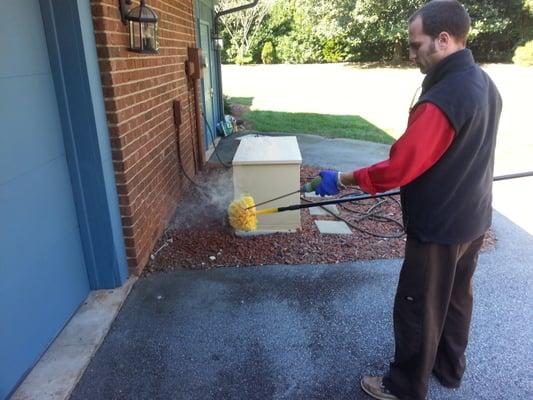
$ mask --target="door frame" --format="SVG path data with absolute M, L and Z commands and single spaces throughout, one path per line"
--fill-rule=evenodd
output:
M 49 56 L 63 132 L 67 162 L 70 174 L 90 289 L 108 289 L 120 286 L 126 281 L 128 272 L 119 207 L 111 155 L 111 150 L 97 56 L 90 4 L 85 0 L 39 0 L 40 4 Z
M 206 24 L 209 28 L 209 34 L 207 39 L 208 45 L 208 49 L 202 49 L 203 53 L 209 52 L 211 62 L 210 69 L 210 75 L 211 83 L 214 93 L 212 100 L 212 119 L 214 140 L 217 136 L 216 127 L 219 121 L 223 120 L 223 107 L 221 103 L 222 96 L 221 89 L 221 79 L 218 62 L 219 62 L 218 52 L 214 50 L 211 36 L 214 28 L 214 0 L 194 0 L 195 12 L 195 20 L 196 24 L 195 28 L 197 46 L 201 48 L 201 31 L 200 24 Z M 206 151 L 212 150 L 215 144 L 205 126 L 204 136 L 209 138 L 206 147 Z M 202 109 L 205 109 L 206 100 L 202 89 Z M 205 121 L 201 122 L 205 125 Z
M 205 74 L 202 80 L 203 113 L 205 117 L 204 124 L 206 125 L 204 134 L 205 140 L 205 152 L 213 145 L 217 135 L 216 130 L 215 103 L 215 89 L 213 73 L 213 58 L 211 52 L 211 45 L 210 41 L 212 27 L 209 22 L 201 19 L 199 19 L 198 27 L 200 39 L 199 43 L 202 47 L 202 27 L 207 28 L 207 38 L 205 38 L 207 43 L 207 49 L 202 48 L 202 53 L 206 63 L 208 66 L 208 74 L 209 84 L 213 93 L 213 95 L 206 94 L 206 83 Z M 212 115 L 207 115 L 208 106 L 208 102 L 211 102 L 210 113 Z

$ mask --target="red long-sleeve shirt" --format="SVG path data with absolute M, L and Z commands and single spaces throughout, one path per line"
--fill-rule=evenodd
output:
M 413 110 L 409 117 L 408 126 L 405 132 L 391 147 L 388 159 L 368 167 L 357 170 L 353 172 L 356 182 L 365 192 L 373 194 L 380 193 L 406 185 L 426 171 L 436 163 L 446 151 L 452 142 L 455 135 L 455 130 L 443 112 L 435 105 L 431 103 L 422 103 Z

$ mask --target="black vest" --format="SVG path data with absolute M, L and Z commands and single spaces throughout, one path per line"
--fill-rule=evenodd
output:
M 492 212 L 492 184 L 496 136 L 502 105 L 501 97 L 495 85 L 485 72 L 475 63 L 470 50 L 465 49 L 448 56 L 434 67 L 425 78 L 422 85 L 422 93 L 415 107 L 422 103 L 429 102 L 435 104 L 446 116 L 455 129 L 456 134 L 449 148 L 437 163 L 419 177 L 400 189 L 405 231 L 422 241 L 443 244 L 458 244 L 473 240 L 483 234 L 491 226 Z

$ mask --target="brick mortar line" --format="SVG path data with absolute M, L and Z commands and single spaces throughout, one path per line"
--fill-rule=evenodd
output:
M 108 88 L 119 87 L 135 83 L 147 81 L 147 80 L 159 78 L 168 76 L 173 74 L 177 72 L 178 71 L 174 71 L 169 73 L 143 79 L 129 81 L 125 83 L 116 84 L 108 85 L 102 85 L 103 88 Z
M 194 30 L 194 25 L 186 25 L 177 23 L 169 22 L 168 23 L 169 27 L 160 27 L 160 32 L 169 32 L 174 34 L 181 33 L 183 32 L 180 32 L 174 28 L 190 29 Z M 182 20 L 186 21 L 186 18 Z
M 146 192 L 146 190 L 141 191 L 135 198 L 132 202 L 125 206 L 121 206 L 120 208 L 127 207 L 132 209 L 132 213 L 128 215 L 127 214 L 123 214 L 121 209 L 121 219 L 126 218 L 135 219 L 133 223 L 128 225 L 123 225 L 124 228 L 135 229 L 136 225 L 139 224 L 140 220 L 138 217 L 136 220 L 134 217 L 139 214 L 140 208 L 147 206 L 151 209 L 150 204 L 146 205 L 147 201 L 149 203 L 154 202 L 157 196 L 150 196 L 150 193 L 155 191 L 158 193 L 162 192 L 167 185 L 157 184 L 157 182 L 153 189 L 149 192 Z M 171 180 L 172 169 L 168 169 L 162 176 L 156 174 L 152 179 L 143 186 L 147 187 L 160 177 L 161 182 L 166 182 Z M 134 205 L 141 196 L 142 198 L 137 206 L 133 207 Z M 132 239 L 134 237 L 125 235 L 124 238 Z M 156 167 L 164 161 L 162 160 L 158 161 Z M 142 181 L 138 183 L 140 185 L 145 181 Z M 144 215 L 142 212 L 140 215 Z
M 125 45 L 112 45 L 104 43 L 96 45 L 96 49 L 117 49 L 119 50 L 123 49 L 127 49 Z M 174 56 L 172 57 L 180 56 L 177 54 L 170 54 L 166 55 L 161 53 L 158 53 L 154 55 L 152 54 L 141 58 L 149 60 L 156 59 L 160 57 L 167 57 Z M 99 56 L 97 61 L 101 61 L 113 59 L 122 59 L 126 60 L 133 59 L 139 59 L 139 57 L 105 57 Z M 173 46 L 160 46 L 159 50 L 181 50 L 181 47 Z M 183 43 L 190 44 L 194 43 L 188 40 L 183 40 Z M 187 46 L 182 46 L 186 49 Z
M 171 34 L 171 36 L 163 36 L 161 35 L 158 37 L 167 40 L 178 40 L 183 41 L 184 39 L 174 38 L 177 34 L 184 33 L 175 29 L 176 28 L 182 28 L 194 30 L 194 25 L 186 26 L 186 25 L 170 23 L 170 25 L 174 25 L 174 27 L 164 28 L 165 27 L 160 27 L 159 31 L 162 32 Z M 112 29 L 102 30 L 98 29 L 93 31 L 96 37 L 97 34 L 102 35 L 113 34 L 130 37 L 128 31 L 121 31 Z M 113 48 L 118 46 L 112 45 Z
M 144 171 L 146 170 L 142 168 L 138 171 L 138 172 L 128 179 L 127 180 L 124 184 L 119 184 L 122 186 L 128 186 L 128 183 L 131 183 L 132 180 Z M 120 173 L 124 175 L 125 176 L 129 172 L 136 166 L 132 164 L 132 166 L 123 172 Z M 155 136 L 143 146 L 140 147 L 144 147 L 151 143 L 157 139 L 159 139 L 159 136 Z M 149 153 L 148 153 L 138 161 L 140 163 L 147 158 L 151 156 L 153 158 L 154 156 Z M 171 132 L 170 133 L 171 129 L 170 127 L 162 131 L 165 132 L 166 130 L 170 131 L 168 132 L 169 136 L 174 136 Z M 129 159 L 134 156 L 135 153 L 133 153 L 126 159 L 121 161 L 124 163 L 127 159 Z M 164 147 L 163 150 L 167 148 L 170 144 L 169 145 Z M 175 141 L 175 137 L 171 140 Z M 172 119 L 172 116 L 167 119 Z M 162 144 L 165 141 L 161 141 Z
M 163 64 L 158 66 L 139 68 L 130 68 L 121 70 L 109 71 L 105 71 L 101 74 L 108 74 L 112 79 L 111 74 L 115 77 L 122 73 L 134 73 L 137 71 L 141 71 L 152 70 L 155 68 L 164 68 L 171 67 L 171 72 L 154 75 L 143 75 L 143 78 L 134 80 L 127 80 L 126 82 L 110 84 L 102 85 L 105 88 L 118 87 L 134 83 L 143 82 L 147 80 L 160 78 L 162 77 L 166 77 L 171 74 L 178 72 L 182 64 L 179 62 L 173 62 L 175 63 Z
M 168 11 L 165 11 L 158 7 L 151 6 L 152 9 L 157 11 L 160 17 L 162 14 L 171 15 L 183 14 L 189 16 L 194 16 L 194 7 L 192 3 L 193 2 L 189 2 L 190 6 L 190 11 L 186 10 L 180 9 L 170 4 L 165 4 L 168 8 L 177 11 L 177 13 L 172 13 Z M 111 4 L 100 2 L 91 2 L 90 5 L 102 6 L 116 10 L 118 6 Z M 107 16 L 95 17 L 98 18 L 104 18 L 111 19 L 111 17 Z M 111 20 L 117 21 L 121 21 L 119 20 L 113 19 Z
M 169 138 L 165 141 L 164 141 L 160 143 L 165 143 L 166 141 L 170 142 L 155 154 L 158 155 L 162 152 L 168 147 L 173 146 L 173 143 L 170 143 L 175 141 L 175 138 L 171 137 L 171 132 L 169 132 Z M 129 186 L 131 186 L 131 181 L 140 174 L 140 173 L 145 172 L 147 167 L 145 165 L 144 169 L 140 169 L 138 173 L 133 177 L 131 178 L 124 184 L 121 186 L 128 186 L 128 183 L 130 184 Z M 153 157 L 153 154 L 148 153 L 138 161 L 140 162 L 147 159 L 148 158 Z M 130 188 L 133 190 L 139 185 L 138 184 Z M 139 184 L 142 183 L 143 179 L 139 180 Z M 151 140 L 153 141 L 158 137 L 155 137 Z M 158 164 L 163 161 L 158 161 L 157 164 Z M 145 164 L 149 166 L 150 163 Z M 132 200 L 135 201 L 136 198 Z
M 173 83 L 177 83 L 184 80 L 186 78 L 177 78 L 179 79 L 174 79 L 170 81 L 163 83 L 159 85 L 150 87 L 139 91 L 136 91 L 120 96 L 104 97 L 104 101 L 115 100 L 122 100 L 128 97 L 147 92 L 151 90 L 157 89 L 170 84 Z M 149 98 L 155 98 L 155 96 L 151 97 Z M 110 88 L 112 87 L 114 86 L 110 86 Z
M 95 31 L 95 34 L 116 34 L 122 36 L 129 36 L 127 32 L 126 33 L 117 31 Z M 171 41 L 180 43 L 183 42 L 190 42 L 184 39 L 173 37 L 161 37 L 160 35 L 160 39 L 164 39 L 166 41 Z M 123 45 L 107 45 L 100 43 L 98 43 L 97 48 L 121 48 L 125 46 Z M 160 48 L 169 48 L 169 46 L 160 46 Z M 171 30 L 166 30 L 164 31 L 171 32 L 176 32 Z M 147 58 L 145 57 L 135 57 L 136 59 L 143 58 Z M 132 59 L 132 57 L 128 57 L 124 59 Z M 105 58 L 108 59 L 110 58 Z
M 178 65 L 180 65 L 179 61 L 178 63 L 172 63 L 159 65 L 155 66 L 147 67 L 134 68 L 126 69 L 115 70 L 103 71 L 102 73 L 111 75 L 115 75 L 121 73 L 133 72 L 138 71 L 142 71 L 148 69 L 160 68 Z M 116 84 L 118 85 L 114 85 L 112 86 L 117 86 L 122 84 Z M 178 56 L 171 56 L 174 57 L 180 57 Z M 158 76 L 156 77 L 161 76 L 163 75 L 157 75 Z
M 187 12 L 187 14 L 187 15 L 194 15 L 194 7 L 192 3 L 192 1 L 190 1 L 189 4 L 190 4 L 190 8 L 191 14 L 188 14 L 188 12 L 187 11 L 178 9 L 178 8 L 167 3 L 165 5 L 170 8 L 177 10 L 178 12 L 182 12 L 183 13 Z M 168 12 L 164 12 L 165 14 L 169 14 Z M 174 15 L 173 13 L 172 15 Z
M 132 215 L 128 216 L 125 216 L 133 219 L 134 216 L 139 214 L 140 209 L 145 205 L 149 198 L 155 199 L 158 197 L 149 195 L 156 189 L 157 185 L 152 191 L 148 192 L 144 191 L 140 191 L 140 192 L 130 204 L 129 206 L 134 208 L 132 210 Z M 124 225 L 124 228 L 129 228 L 135 230 L 136 226 L 140 223 L 140 218 L 135 219 L 131 225 Z M 156 174 L 149 182 L 145 182 L 144 187 L 147 187 L 155 181 L 159 176 Z M 142 197 L 137 207 L 132 207 L 138 201 L 140 197 Z M 159 160 L 155 167 L 158 167 L 164 160 Z M 140 185 L 145 181 L 143 180 L 137 185 Z M 144 215 L 142 212 L 140 215 Z M 135 232 L 134 235 L 135 238 Z
M 150 98 L 147 100 L 136 103 L 128 107 L 115 111 L 106 111 L 106 116 L 120 113 L 131 109 L 141 104 L 144 104 L 170 93 L 174 92 L 178 89 L 173 88 L 165 92 L 161 93 L 156 97 Z M 121 125 L 131 121 L 133 119 L 139 117 L 140 114 L 136 114 L 126 120 L 118 122 L 116 127 L 118 128 Z M 167 101 L 161 102 L 157 104 L 153 107 L 142 111 L 142 114 L 152 111 L 159 107 Z M 150 118 L 147 122 L 152 120 L 154 118 Z
M 121 57 L 103 58 L 99 58 L 99 61 L 118 61 L 125 60 L 123 61 L 136 60 L 143 60 L 148 58 L 144 57 L 138 56 L 140 57 Z M 169 55 L 167 56 L 163 55 L 158 57 L 158 59 L 179 57 L 175 55 Z M 104 46 L 101 48 L 107 47 L 109 46 Z
M 153 100 L 153 99 L 158 98 L 154 97 L 142 102 L 137 103 L 132 105 L 132 106 L 122 109 L 119 111 L 111 111 L 107 112 L 106 110 L 106 115 L 109 114 L 117 114 L 120 112 L 128 110 L 140 104 L 143 104 Z M 119 127 L 121 125 L 131 121 L 139 116 L 139 114 L 135 114 L 137 115 L 134 115 L 128 119 L 120 122 L 121 123 L 117 123 L 116 127 Z M 146 113 L 155 110 L 156 108 L 161 106 L 165 102 L 161 102 L 155 106 L 146 110 L 142 111 L 142 113 Z M 164 96 L 163 95 L 171 93 L 177 90 L 178 89 L 174 88 L 173 89 L 160 94 L 161 95 L 157 97 L 159 97 Z M 154 117 L 149 120 L 144 122 L 147 123 L 156 117 Z M 159 113 L 155 116 L 158 116 L 162 113 Z
M 104 101 L 113 100 L 121 100 L 126 98 L 132 96 L 140 94 L 147 92 L 151 90 L 157 89 L 170 84 L 179 82 L 179 81 L 185 79 L 183 78 L 178 78 L 180 79 L 170 81 L 157 86 L 152 87 L 139 91 L 135 91 L 131 93 L 122 96 L 104 97 Z M 156 96 L 152 97 L 150 98 L 155 98 Z
M 107 73 L 111 75 L 115 75 L 120 73 L 124 73 L 134 71 L 142 71 L 159 69 L 174 65 L 175 64 L 167 64 L 163 65 L 159 65 L 150 67 L 141 67 L 132 69 L 124 70 L 111 71 L 107 71 Z M 153 79 L 154 77 L 151 77 L 147 79 Z M 158 75 L 156 77 L 162 76 L 164 75 Z
M 119 146 L 120 147 L 113 146 L 111 147 L 112 151 L 119 151 L 123 152 L 125 148 L 131 145 L 132 145 L 140 139 L 134 139 L 133 141 L 127 144 Z M 186 129 L 187 128 L 192 129 L 191 119 L 187 114 L 183 120 L 182 119 L 182 123 L 180 126 L 184 125 Z M 127 133 L 121 136 L 114 138 L 120 141 L 121 138 L 130 135 L 132 135 L 134 131 L 128 131 Z M 159 126 L 170 121 L 167 120 L 173 119 L 173 116 L 170 116 L 157 125 L 158 126 Z M 152 132 L 151 131 L 156 128 L 150 128 L 150 130 L 144 133 Z M 163 114 L 158 114 L 158 116 L 162 115 Z M 129 168 L 128 171 L 124 171 L 129 172 Z
M 142 135 L 139 136 L 133 141 L 124 146 L 122 146 L 119 148 L 112 148 L 112 150 L 121 150 L 123 153 L 129 147 L 133 146 L 135 144 L 139 141 L 140 141 L 143 135 L 148 135 L 152 132 L 156 130 L 158 128 L 162 128 L 162 125 L 169 123 L 173 118 L 173 116 L 172 115 L 162 121 L 157 125 L 151 128 Z M 152 141 L 150 140 L 150 141 L 145 143 L 145 145 L 141 146 L 139 146 L 139 148 L 143 147 Z M 131 157 L 131 155 L 127 158 L 123 160 L 124 162 Z M 129 170 L 129 169 L 126 171 L 124 171 L 125 175 Z M 154 138 L 156 137 L 158 136 L 154 136 Z

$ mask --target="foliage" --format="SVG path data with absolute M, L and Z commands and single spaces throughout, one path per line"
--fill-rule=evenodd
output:
M 527 17 L 524 11 L 524 0 L 490 1 L 486 0 L 482 1 L 466 0 L 464 4 L 470 15 L 472 20 L 472 28 L 469 37 L 469 46 L 473 52 L 478 61 L 510 61 L 514 47 L 520 41 L 522 32 Z
M 269 41 L 264 44 L 261 55 L 262 62 L 265 64 L 272 64 L 276 62 L 276 58 L 275 49 L 271 41 Z
M 230 98 L 226 95 L 224 95 L 223 98 L 223 104 L 224 114 L 226 115 L 230 115 L 231 113 L 231 103 Z
M 229 38 L 230 45 L 227 55 L 223 58 L 232 60 L 238 64 L 250 63 L 253 59 L 251 53 L 252 48 L 257 44 L 257 35 L 262 23 L 264 19 L 269 13 L 275 1 L 276 0 L 262 0 L 254 7 L 242 10 L 238 12 L 227 14 L 221 18 L 224 28 L 226 38 Z M 239 0 L 219 0 L 216 9 L 217 11 L 231 9 L 244 4 Z
M 523 46 L 517 48 L 514 54 L 513 61 L 516 64 L 526 66 L 533 66 L 533 40 L 528 42 Z
M 354 29 L 353 34 L 357 33 L 358 40 L 355 44 L 355 50 L 363 60 L 370 60 L 393 59 L 393 61 L 399 61 L 406 58 L 407 54 L 407 20 L 419 7 L 426 2 L 423 0 L 359 0 L 354 11 Z
M 530 14 L 531 15 L 533 15 L 533 0 L 525 0 L 524 3 L 524 10 Z
M 286 62 L 293 63 L 316 63 L 322 61 L 319 56 L 320 52 L 320 44 L 317 37 L 313 35 L 312 31 L 313 27 L 304 9 L 301 8 L 296 10 L 293 16 L 293 29 L 289 34 L 278 39 L 278 53 L 280 58 Z
M 257 11 L 243 11 L 225 16 L 223 34 L 228 44 L 223 55 L 224 62 L 262 62 L 262 52 L 267 42 L 271 42 L 276 52 L 277 61 L 287 63 L 310 63 L 359 61 L 408 60 L 407 36 L 407 20 L 414 11 L 424 4 L 425 0 L 262 0 L 256 5 Z M 472 28 L 469 45 L 478 61 L 510 61 L 516 47 L 533 38 L 533 0 L 462 0 L 472 18 Z M 236 4 L 243 4 L 242 0 L 220 0 L 223 10 Z

